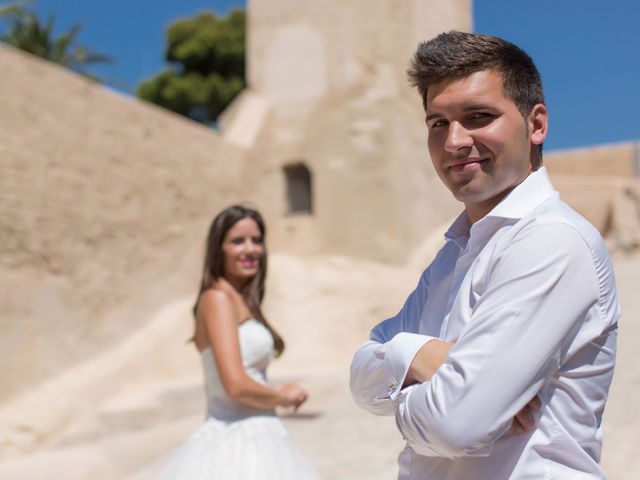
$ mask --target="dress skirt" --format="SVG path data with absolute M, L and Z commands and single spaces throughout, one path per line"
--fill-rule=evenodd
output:
M 243 419 L 231 421 L 224 421 L 214 418 L 208 418 L 196 432 L 180 447 L 158 462 L 142 478 L 158 480 L 315 480 L 319 477 L 306 460 L 293 445 L 279 417 L 267 415 L 268 416 L 253 416 Z

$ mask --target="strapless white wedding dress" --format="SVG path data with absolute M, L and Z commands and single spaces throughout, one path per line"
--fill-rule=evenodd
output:
M 202 426 L 180 447 L 166 458 L 150 477 L 157 480 L 314 480 L 319 478 L 306 460 L 293 445 L 282 423 L 273 410 L 267 411 L 250 408 L 231 399 L 226 393 L 221 383 L 211 349 L 207 347 L 201 352 L 207 400 L 207 417 Z M 266 384 L 266 369 L 273 356 L 273 341 L 269 332 L 263 324 L 253 319 L 242 323 L 238 329 L 242 359 L 245 370 L 255 381 Z

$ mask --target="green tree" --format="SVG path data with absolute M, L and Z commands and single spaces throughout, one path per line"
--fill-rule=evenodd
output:
M 2 5 L 0 5 L 0 17 L 3 17 L 8 16 L 22 10 L 22 6 L 25 2 L 23 1 L 21 2 L 13 2 L 8 4 Z
M 21 6 L 23 2 L 15 3 L 0 7 L 0 14 L 8 23 L 8 28 L 5 34 L 0 35 L 0 40 L 35 55 L 59 64 L 90 77 L 96 78 L 85 71 L 86 66 L 97 63 L 108 63 L 113 61 L 111 57 L 93 52 L 78 43 L 78 35 L 83 27 L 77 23 L 66 32 L 57 37 L 54 36 L 55 18 L 50 14 L 46 22 L 41 21 L 36 14 L 25 9 Z
M 17 0 L 6 2 L 8 1 L 4 0 L 0 6 L 0 17 L 4 17 L 21 12 L 24 12 L 24 6 L 32 2 L 34 0 Z
M 213 123 L 224 109 L 245 86 L 245 25 L 246 15 L 244 10 L 236 8 L 225 17 L 220 17 L 212 13 L 202 13 L 193 18 L 179 20 L 171 24 L 167 32 L 167 40 L 168 44 L 165 57 L 169 63 L 169 67 L 156 76 L 142 83 L 137 91 L 139 97 L 203 123 Z

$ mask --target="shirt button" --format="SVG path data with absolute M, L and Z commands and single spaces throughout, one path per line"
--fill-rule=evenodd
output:
M 390 392 L 390 393 L 394 391 L 396 387 L 396 384 L 394 383 L 390 383 L 388 386 L 388 392 Z

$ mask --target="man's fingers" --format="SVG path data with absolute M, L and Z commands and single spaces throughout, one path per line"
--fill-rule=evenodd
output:
M 532 412 L 529 408 L 525 408 L 519 412 L 516 416 L 520 424 L 525 430 L 525 431 L 529 431 L 533 429 L 535 422 Z
M 517 418 L 518 417 L 514 417 L 512 421 L 512 423 L 508 431 L 509 434 L 518 435 L 524 433 L 525 431 L 524 427 L 522 426 Z
M 533 410 L 533 411 L 537 411 L 540 410 L 541 406 L 541 402 L 540 398 L 536 395 L 528 404 L 527 406 Z
M 538 411 L 541 407 L 541 402 L 538 396 L 536 396 L 521 410 L 515 416 L 509 429 L 509 433 L 514 434 L 521 434 L 532 430 L 535 426 L 535 418 L 533 412 Z

